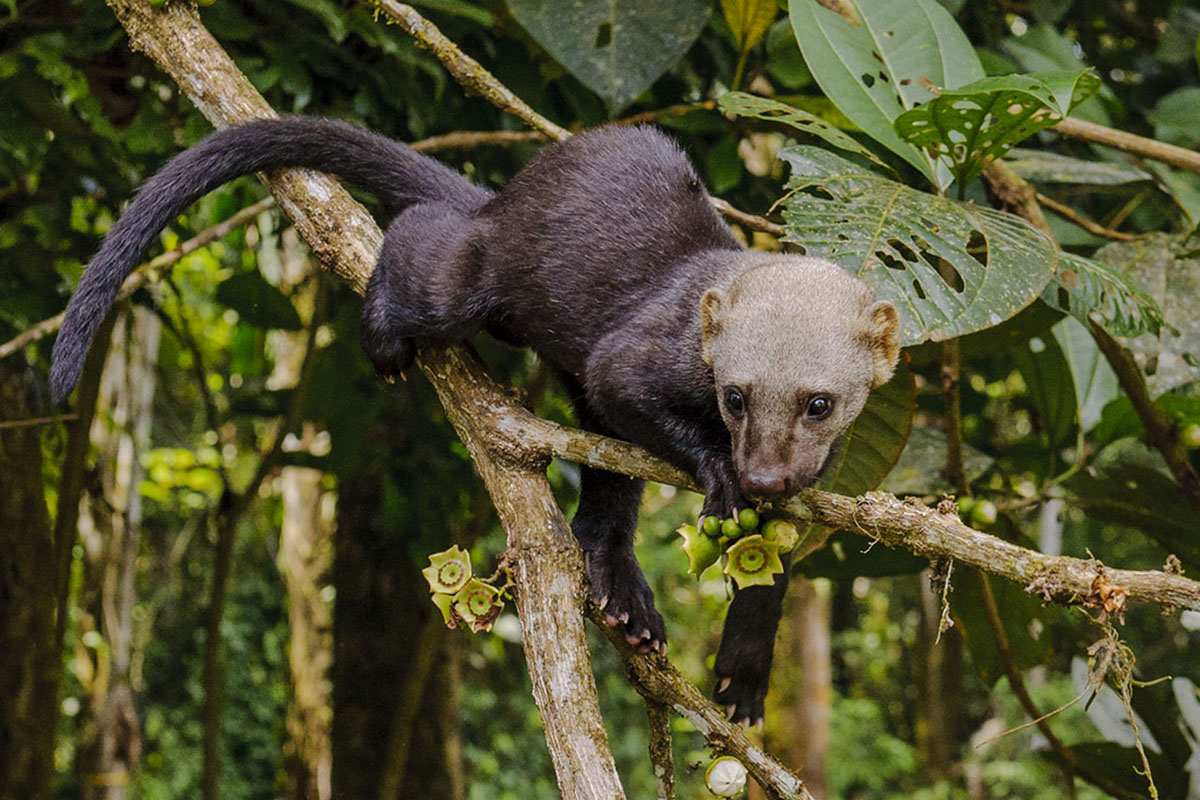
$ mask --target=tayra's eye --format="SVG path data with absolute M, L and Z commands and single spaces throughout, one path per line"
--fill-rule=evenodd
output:
M 745 401 L 741 392 L 736 388 L 729 388 L 725 391 L 724 398 L 724 404 L 729 413 L 735 417 L 740 417 L 744 414 L 745 408 Z
M 834 404 L 830 397 L 823 395 L 817 395 L 810 399 L 804 415 L 809 419 L 820 420 L 826 418 L 832 412 Z

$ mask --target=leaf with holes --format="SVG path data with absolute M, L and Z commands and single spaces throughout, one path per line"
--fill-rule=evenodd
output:
M 754 47 L 766 33 L 779 10 L 776 0 L 721 0 L 722 13 L 735 39 L 740 52 L 744 53 Z
M 1115 336 L 1134 336 L 1147 332 L 1157 334 L 1163 323 L 1163 315 L 1157 301 L 1140 288 L 1133 278 L 1116 266 L 1064 252 L 1059 252 L 1060 267 L 1044 291 L 1042 299 L 1049 305 L 1071 315 L 1085 324 L 1092 318 Z
M 1200 299 L 1200 253 L 1194 249 L 1195 244 L 1184 237 L 1153 234 L 1131 242 L 1114 242 L 1098 250 L 1094 258 L 1130 283 L 1145 291 L 1145 303 L 1154 305 L 1155 312 L 1161 306 L 1160 325 L 1145 326 L 1140 330 L 1113 330 L 1114 335 L 1129 337 L 1125 342 L 1148 375 L 1147 382 L 1155 395 L 1200 378 L 1200 316 L 1196 312 Z
M 782 150 L 780 156 L 791 165 L 792 173 L 784 199 L 785 240 L 801 245 L 808 254 L 830 259 L 868 282 L 879 296 L 895 303 L 900 313 L 904 346 L 928 340 L 943 340 L 995 325 L 1017 313 L 1039 296 L 1056 269 L 1057 255 L 1049 240 L 1027 222 L 1011 214 L 933 196 L 872 173 L 832 153 L 807 145 Z
M 612 112 L 618 111 L 630 103 L 682 57 L 698 37 L 708 18 L 710 3 L 706 0 L 674 0 L 668 4 L 637 0 L 507 0 L 508 9 L 520 25 L 555 59 L 575 77 L 603 98 Z
M 926 153 L 897 136 L 892 123 L 900 114 L 930 99 L 922 83 L 953 88 L 984 78 L 984 72 L 973 48 L 951 15 L 935 0 L 844 0 L 842 5 L 859 20 L 856 25 L 812 0 L 792 0 L 789 7 L 791 23 L 806 62 L 822 91 L 863 131 L 921 171 L 934 184 L 942 189 L 950 183 L 950 171 L 935 164 Z
M 856 140 L 825 120 L 796 107 L 771 99 L 740 92 L 728 92 L 721 97 L 718 102 L 721 109 L 726 112 L 787 125 L 800 133 L 817 137 L 835 147 L 863 157 L 882 167 L 890 169 L 881 159 Z
M 900 138 L 921 148 L 933 159 L 947 164 L 960 185 L 969 182 L 994 160 L 1001 157 L 1015 145 L 1038 131 L 1056 124 L 1064 118 L 1074 106 L 1091 96 L 1101 86 L 1098 77 L 1090 71 L 1037 75 L 1011 75 L 986 78 L 955 90 L 940 90 L 926 102 L 903 113 L 894 120 L 894 130 Z

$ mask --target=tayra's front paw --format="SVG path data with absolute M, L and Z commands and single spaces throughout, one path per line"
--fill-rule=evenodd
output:
M 604 613 L 608 624 L 612 627 L 621 626 L 627 642 L 642 652 L 656 651 L 665 654 L 667 641 L 664 621 L 654 606 L 653 594 L 632 554 L 617 554 L 600 550 L 585 552 L 585 562 L 589 577 L 593 599 Z
M 364 330 L 363 347 L 372 363 L 377 376 L 391 383 L 413 365 L 415 357 L 415 347 L 413 339 L 408 337 L 372 335 Z
M 736 723 L 748 726 L 762 723 L 764 712 L 764 702 L 767 692 L 772 652 L 750 642 L 735 643 L 730 641 L 727 633 L 716 658 L 714 668 L 717 678 L 714 701 L 725 709 L 727 718 Z

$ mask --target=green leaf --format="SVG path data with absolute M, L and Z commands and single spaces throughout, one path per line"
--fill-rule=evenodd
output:
M 1078 421 L 1083 430 L 1088 431 L 1100 420 L 1103 408 L 1119 394 L 1119 384 L 1116 375 L 1096 344 L 1088 329 L 1073 317 L 1066 317 L 1054 326 L 1052 332 L 1069 367 L 1074 385 Z
M 1200 87 L 1188 86 L 1171 92 L 1160 98 L 1153 108 L 1146 112 L 1146 117 L 1154 126 L 1154 138 L 1166 142 L 1184 147 L 1193 147 L 1197 142 L 1197 135 L 1200 130 Z
M 1099 521 L 1120 523 L 1134 527 L 1178 557 L 1189 572 L 1200 571 L 1200 522 L 1172 479 L 1155 469 L 1137 464 L 1124 463 L 1094 475 L 1084 472 L 1076 473 L 1063 484 L 1071 496 L 1071 501 L 1092 518 Z
M 1161 307 L 1162 325 L 1123 342 L 1134 354 L 1148 375 L 1148 383 L 1153 393 L 1157 394 L 1200 378 L 1200 316 L 1195 312 L 1200 305 L 1200 253 L 1192 249 L 1195 245 L 1182 237 L 1155 234 L 1130 242 L 1113 242 L 1096 253 L 1095 259 L 1128 273 L 1129 279 L 1146 292 L 1151 301 Z M 1129 336 L 1139 331 L 1123 331 L 1117 335 Z
M 743 53 L 754 47 L 762 38 L 770 27 L 779 9 L 775 0 L 721 0 L 722 13 L 733 34 L 739 49 Z
M 1101 86 L 1098 77 L 1089 71 L 1043 75 L 1013 75 L 985 78 L 956 90 L 944 90 L 928 101 L 903 113 L 894 120 L 894 129 L 899 137 L 923 149 L 933 160 L 948 164 L 957 181 L 962 185 L 976 177 L 988 164 L 1001 157 L 1015 145 L 1038 131 L 1054 125 L 1067 116 L 1071 108 L 1094 93 Z
M 931 98 L 924 82 L 953 89 L 985 77 L 972 45 L 947 11 L 934 0 L 846 0 L 845 5 L 855 12 L 860 23 L 856 26 L 812 0 L 796 0 L 790 3 L 790 18 L 798 43 L 812 74 L 824 93 L 862 130 L 915 167 L 940 189 L 950 184 L 947 170 L 937 169 L 927 154 L 897 136 L 892 124 L 900 114 Z
M 1074 383 L 1062 379 L 1070 368 L 1058 342 L 1054 337 L 1034 337 L 1010 351 L 1015 364 L 1022 375 L 1036 411 L 1041 433 L 1045 436 L 1052 451 L 1059 449 L 1074 437 L 1077 428 L 1078 406 Z
M 217 286 L 216 295 L 218 301 L 237 311 L 243 320 L 257 327 L 268 329 L 299 330 L 304 328 L 299 316 L 289 300 L 274 286 L 270 284 L 257 272 L 244 272 L 230 277 Z
M 815 485 L 827 491 L 855 495 L 874 489 L 893 468 L 904 449 L 910 433 L 916 405 L 916 380 L 902 358 L 893 377 L 888 383 L 872 392 L 862 413 L 856 418 L 841 445 Z M 864 544 L 859 536 L 848 536 L 852 544 L 835 548 L 832 537 L 821 550 L 804 558 L 801 568 L 805 575 L 833 577 L 845 569 L 851 574 L 904 574 L 921 569 L 927 562 L 921 559 L 914 570 L 911 554 L 905 553 L 878 558 L 890 550 L 882 546 L 875 548 L 880 553 L 867 564 L 857 554 Z M 800 526 L 800 542 L 823 533 L 824 527 L 811 523 Z M 858 570 L 883 570 L 877 573 Z
M 1015 148 L 1006 157 L 1005 164 L 1026 181 L 1039 183 L 1078 184 L 1087 185 L 1112 186 L 1153 180 L 1153 175 L 1126 162 L 1089 161 L 1049 151 Z
M 816 486 L 824 490 L 844 494 L 857 495 L 875 488 L 895 465 L 905 447 L 909 434 L 916 403 L 915 379 L 903 359 L 897 366 L 896 373 L 890 381 L 870 394 L 863 411 L 852 424 L 841 447 L 827 466 Z
M 1107 778 L 1126 790 L 1138 796 L 1149 798 L 1148 781 L 1141 773 L 1144 769 L 1140 755 L 1135 748 L 1108 741 L 1100 741 L 1073 745 L 1067 748 L 1089 771 Z M 1189 772 L 1178 763 L 1173 762 L 1147 746 L 1145 750 L 1160 800 L 1184 800 L 1188 795 Z M 1046 751 L 1043 756 L 1054 760 L 1053 755 Z
M 903 345 L 929 340 L 939 341 L 993 326 L 1017 313 L 1039 296 L 1055 270 L 1059 256 L 1044 235 L 1015 215 L 940 198 L 883 178 L 831 153 L 807 146 L 796 146 L 779 153 L 793 168 L 784 200 L 785 240 L 802 246 L 806 253 L 832 260 L 867 281 L 879 296 L 895 303 L 901 315 Z
M 888 168 L 885 162 L 856 140 L 825 120 L 803 110 L 776 100 L 739 92 L 730 92 L 723 95 L 718 102 L 723 112 L 785 124 L 800 133 L 818 137 L 833 146 L 863 157 L 884 168 Z
M 925 426 L 917 426 L 912 429 L 906 445 L 895 466 L 880 485 L 880 489 L 898 495 L 939 495 L 953 492 L 954 488 L 944 475 L 944 468 L 947 462 L 947 443 L 945 431 Z M 963 460 L 968 483 L 972 483 L 984 474 L 996 460 L 968 444 L 963 444 Z
M 1004 672 L 992 627 L 987 617 L 986 607 L 978 577 L 981 573 L 968 569 L 960 571 L 956 569 L 952 574 L 949 599 L 951 614 L 971 653 L 971 660 L 985 681 L 990 685 L 1003 676 Z M 1046 662 L 1053 654 L 1051 638 L 1043 628 L 1041 636 L 1035 638 L 1032 632 L 1036 627 L 1033 623 L 1045 614 L 1038 599 L 1024 591 L 1019 585 L 1003 580 L 989 580 L 1014 662 L 1020 670 L 1028 669 Z
M 520 25 L 552 56 L 577 79 L 605 100 L 611 112 L 616 112 L 628 105 L 664 72 L 678 61 L 698 37 L 708 18 L 710 3 L 705 0 L 674 0 L 670 3 L 640 2 L 636 0 L 573 0 L 567 17 L 562 3 L 557 0 L 507 0 L 508 9 Z
M 1152 296 L 1143 291 L 1133 277 L 1118 267 L 1096 260 L 1065 252 L 1058 252 L 1060 266 L 1042 295 L 1043 301 L 1087 324 L 1092 318 L 1115 336 L 1132 336 L 1141 333 L 1159 331 L 1163 323 L 1163 315 L 1158 303 Z M 1095 255 L 1099 256 L 1108 249 L 1104 248 Z

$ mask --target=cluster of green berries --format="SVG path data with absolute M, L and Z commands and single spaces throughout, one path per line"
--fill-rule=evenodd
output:
M 468 553 L 455 545 L 447 550 L 430 556 L 430 566 L 421 571 L 431 587 L 432 600 L 441 612 L 448 628 L 455 629 L 460 623 L 466 625 L 472 632 L 489 631 L 504 607 L 504 591 L 488 582 L 474 577 Z
M 740 511 L 736 517 L 721 519 L 714 516 L 702 517 L 697 525 L 683 525 L 676 531 L 683 537 L 682 548 L 689 560 L 689 572 L 699 577 L 702 572 L 725 556 L 724 574 L 734 581 L 739 589 L 755 585 L 773 585 L 775 575 L 784 572 L 780 555 L 791 551 L 798 542 L 799 534 L 795 524 L 785 519 L 770 519 L 762 523 L 756 510 L 749 508 Z
M 974 498 L 967 496 L 957 498 L 957 503 L 961 517 L 966 521 L 978 527 L 987 527 L 995 523 L 998 517 L 998 509 L 994 502 Z

